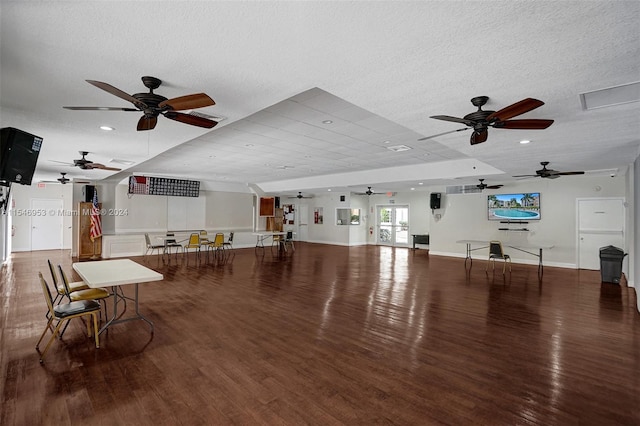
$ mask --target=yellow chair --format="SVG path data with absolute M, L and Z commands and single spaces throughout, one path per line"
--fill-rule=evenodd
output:
M 188 243 L 184 245 L 184 254 L 186 255 L 188 264 L 189 255 L 189 249 L 195 249 L 196 251 L 196 260 L 199 260 L 201 249 L 200 237 L 198 233 L 192 233 L 190 236 Z
M 53 299 L 53 303 L 56 304 L 60 302 L 62 298 L 66 295 L 64 284 L 59 283 L 58 277 L 54 267 L 50 260 L 47 260 L 51 275 L 53 284 L 57 291 L 57 296 Z M 80 290 L 89 289 L 88 285 L 83 281 L 79 281 L 77 282 L 72 282 L 68 283 L 68 287 L 71 292 Z
M 272 243 L 271 248 L 273 249 L 274 246 L 277 246 L 278 250 L 283 249 L 287 250 L 286 249 L 284 246 L 284 235 L 273 235 L 272 239 Z
M 487 265 L 485 270 L 487 271 L 489 264 L 493 259 L 493 270 L 495 270 L 495 259 L 502 259 L 504 263 L 503 266 L 503 275 L 505 274 L 507 262 L 509 263 L 509 270 L 511 273 L 511 261 L 510 256 L 504 253 L 501 242 L 499 241 L 489 241 L 489 256 Z
M 43 293 L 48 307 L 49 317 L 47 324 L 36 345 L 36 349 L 40 355 L 39 363 L 43 363 L 44 358 L 51 344 L 58 333 L 63 322 L 68 321 L 74 318 L 85 316 L 91 316 L 93 320 L 93 334 L 95 337 L 95 342 L 96 348 L 99 348 L 99 344 L 98 321 L 97 314 L 100 310 L 100 304 L 94 300 L 85 300 L 55 305 L 54 304 L 50 288 L 39 271 L 39 277 Z M 43 352 L 40 352 L 39 346 L 47 331 L 51 329 L 52 335 Z M 87 321 L 87 333 L 91 338 L 91 322 Z M 53 320 L 57 320 L 56 328 L 52 329 Z
M 208 234 L 206 230 L 202 230 L 199 232 L 200 242 L 201 246 L 206 246 L 212 242 L 208 239 Z
M 62 278 L 63 286 L 65 289 L 65 294 L 69 301 L 96 300 L 103 301 L 111 296 L 108 290 L 101 288 L 89 288 L 71 291 L 67 277 L 61 265 L 58 265 L 59 271 Z M 104 302 L 105 318 L 107 318 L 107 304 Z
M 223 251 L 224 251 L 224 234 L 222 233 L 216 233 L 213 241 L 208 244 L 208 249 L 213 250 L 215 250 L 214 255 L 217 256 L 218 252 Z M 220 253 L 223 255 L 224 257 L 224 253 Z

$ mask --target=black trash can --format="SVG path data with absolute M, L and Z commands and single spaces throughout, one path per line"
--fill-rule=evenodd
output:
M 622 273 L 622 265 L 625 254 L 623 250 L 614 246 L 611 245 L 604 247 L 599 249 L 601 277 L 602 282 L 607 282 L 619 284 Z

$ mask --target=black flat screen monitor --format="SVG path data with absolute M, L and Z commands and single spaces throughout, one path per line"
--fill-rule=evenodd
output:
M 541 219 L 540 200 L 540 193 L 513 193 L 511 194 L 496 194 L 488 195 L 488 219 L 498 221 L 528 221 Z

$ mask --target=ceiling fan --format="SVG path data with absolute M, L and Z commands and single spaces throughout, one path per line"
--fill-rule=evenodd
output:
M 60 173 L 61 177 L 56 179 L 56 180 L 49 181 L 43 180 L 39 182 L 48 183 L 53 183 L 58 182 L 63 185 L 69 183 L 67 182 L 71 182 L 71 179 L 67 178 L 66 175 L 68 173 L 62 172 Z M 73 181 L 73 183 L 83 184 L 87 184 L 91 182 L 86 181 L 79 181 L 75 180 L 77 181 Z
M 62 172 L 61 173 L 61 177 L 56 180 L 60 182 L 60 183 L 64 185 L 65 184 L 71 180 L 65 177 L 66 173 Z
M 488 185 L 484 183 L 484 180 L 486 179 L 479 179 L 480 182 L 481 183 L 475 186 L 481 190 L 486 189 L 498 189 L 504 186 L 505 185 L 500 184 L 496 185 Z
M 509 119 L 530 111 L 543 105 L 544 102 L 531 98 L 527 98 L 506 107 L 498 111 L 481 110 L 488 100 L 490 98 L 486 96 L 479 96 L 471 99 L 471 103 L 479 109 L 460 118 L 444 115 L 431 116 L 431 118 L 464 124 L 468 127 L 418 139 L 425 140 L 451 133 L 467 130 L 469 128 L 474 129 L 470 139 L 471 146 L 486 141 L 488 136 L 488 127 L 511 129 L 525 129 L 529 130 L 544 129 L 548 128 L 555 120 L 545 119 L 527 119 L 511 120 Z
M 354 193 L 357 195 L 365 195 L 369 196 L 373 194 L 374 194 L 374 192 L 371 188 L 370 185 L 367 190 L 368 191 L 366 191 L 362 193 Z
M 517 175 L 512 177 L 539 177 L 544 178 L 555 179 L 561 176 L 568 175 L 581 175 L 585 173 L 584 171 L 558 172 L 560 171 L 553 170 L 546 167 L 549 163 L 548 161 L 544 161 L 540 163 L 543 166 L 542 169 L 537 170 L 535 175 Z
M 53 160 L 49 160 L 59 163 L 66 164 L 70 166 L 74 166 L 84 170 L 100 169 L 110 171 L 121 171 L 121 168 L 109 167 L 99 163 L 95 163 L 92 161 L 85 158 L 89 152 L 85 151 L 79 151 L 82 157 L 81 159 L 75 159 L 72 164 L 70 163 L 62 162 Z
M 314 198 L 311 196 L 303 196 L 301 192 L 299 191 L 297 195 L 292 197 L 287 197 L 290 198 L 295 198 L 299 199 Z
M 145 75 L 142 79 L 144 85 L 149 89 L 149 93 L 136 93 L 131 95 L 109 84 L 93 80 L 85 80 L 89 83 L 109 93 L 132 103 L 137 108 L 107 107 L 80 107 L 66 106 L 62 108 L 73 110 L 111 110 L 122 111 L 143 112 L 143 116 L 139 120 L 137 126 L 138 131 L 150 130 L 155 128 L 158 116 L 162 115 L 167 118 L 187 124 L 207 128 L 213 128 L 219 122 L 196 115 L 181 113 L 176 111 L 195 109 L 215 105 L 214 101 L 208 95 L 201 93 L 182 96 L 170 99 L 152 92 L 161 85 L 162 80 Z

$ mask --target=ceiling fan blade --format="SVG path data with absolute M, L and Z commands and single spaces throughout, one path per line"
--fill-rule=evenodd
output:
M 461 118 L 454 117 L 445 115 L 439 115 L 435 116 L 430 116 L 430 118 L 442 120 L 447 121 L 460 123 L 473 127 L 474 123 L 473 121 Z
M 62 164 L 70 166 L 75 166 L 75 164 L 67 162 L 60 161 L 54 160 L 48 160 L 51 162 Z
M 123 91 L 111 85 L 106 83 L 93 80 L 85 80 L 89 83 L 101 89 L 106 91 L 111 94 L 121 98 L 130 102 L 140 109 L 147 108 L 147 105 L 134 97 Z
M 442 133 L 418 139 L 418 141 L 422 141 L 435 138 L 441 136 L 446 135 L 452 133 L 468 130 L 471 128 L 467 127 L 464 127 L 466 128 L 463 128 Z
M 538 177 L 542 176 L 538 174 L 534 175 L 528 174 L 530 175 L 515 175 L 511 177 Z
M 218 122 L 201 117 L 193 115 L 181 113 L 173 111 L 168 111 L 162 115 L 164 115 L 167 118 L 184 123 L 205 128 L 212 128 L 216 126 Z
M 553 125 L 554 120 L 542 119 L 523 119 L 519 120 L 515 120 L 499 121 L 491 125 L 496 128 L 515 129 L 544 129 L 548 128 L 552 123 Z
M 143 131 L 150 130 L 155 128 L 157 123 L 157 116 L 148 117 L 145 115 L 146 116 L 142 116 L 138 122 L 137 126 L 137 130 L 139 131 Z
M 191 109 L 195 109 L 215 105 L 215 102 L 207 95 L 203 93 L 198 93 L 200 94 L 195 94 L 178 97 L 166 100 L 159 103 L 157 107 L 163 108 L 167 106 L 176 111 Z
M 586 172 L 582 171 L 573 171 L 571 172 L 560 172 L 554 173 L 557 175 L 582 175 Z
M 110 107 L 79 107 L 67 106 L 63 106 L 64 109 L 75 110 L 98 110 L 102 111 L 104 110 L 123 111 L 139 111 L 138 109 L 132 108 Z
M 87 164 L 85 165 L 85 169 L 98 169 L 112 171 L 121 171 L 121 169 L 119 168 L 109 167 L 99 163 L 90 163 L 92 164 Z
M 479 131 L 474 131 L 471 136 L 470 141 L 471 145 L 473 145 L 481 143 L 486 141 L 488 136 L 488 131 L 487 129 L 483 129 Z
M 485 187 L 488 189 L 498 189 L 504 186 L 505 185 L 490 185 Z
M 525 113 L 541 106 L 545 103 L 536 99 L 530 98 L 526 98 L 491 114 L 487 117 L 487 121 L 497 120 L 498 121 L 504 121 L 508 119 Z

